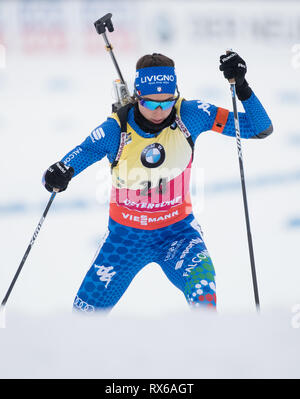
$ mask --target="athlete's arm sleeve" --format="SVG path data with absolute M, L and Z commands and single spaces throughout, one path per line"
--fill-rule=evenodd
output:
M 235 135 L 234 114 L 228 110 L 199 100 L 194 100 L 192 101 L 183 101 L 181 108 L 181 117 L 191 135 L 194 142 L 201 133 L 205 131 L 211 130 L 221 134 L 234 137 Z M 245 112 L 239 112 L 240 132 L 241 138 L 264 138 L 272 133 L 273 129 L 271 121 L 264 108 L 253 92 L 252 91 L 250 98 L 242 102 Z
M 193 142 L 195 142 L 197 138 L 201 133 L 212 129 L 213 124 L 217 114 L 218 108 L 210 103 L 207 103 L 201 100 L 184 100 L 181 105 L 180 112 L 180 116 L 183 122 L 191 135 Z
M 74 167 L 74 176 L 77 175 L 89 166 L 107 156 L 111 163 L 114 159 L 118 149 L 120 138 L 120 127 L 114 118 L 108 118 L 105 122 L 92 131 L 90 135 L 79 145 L 74 148 L 63 157 L 61 161 L 68 166 Z
M 258 139 L 265 138 L 270 135 L 273 131 L 272 123 L 267 113 L 257 97 L 254 95 L 253 91 L 249 99 L 242 101 L 242 104 L 245 111 L 244 113 L 239 112 L 240 132 L 241 138 L 251 138 Z M 233 112 L 229 112 L 227 121 L 222 132 L 220 132 L 224 134 L 230 136 L 235 136 L 234 116 Z

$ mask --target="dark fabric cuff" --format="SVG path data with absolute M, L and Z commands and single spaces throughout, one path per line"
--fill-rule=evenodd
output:
M 252 90 L 249 86 L 247 81 L 245 79 L 243 83 L 243 84 L 239 86 L 236 86 L 236 92 L 237 96 L 240 101 L 244 101 L 250 98 L 251 94 L 252 94 Z

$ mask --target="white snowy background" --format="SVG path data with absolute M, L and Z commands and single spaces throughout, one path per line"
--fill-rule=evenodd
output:
M 109 317 L 87 319 L 72 315 L 72 302 L 93 257 L 107 224 L 110 177 L 107 159 L 95 164 L 73 180 L 67 191 L 57 196 L 6 306 L 6 329 L 0 329 L 0 378 L 299 378 L 300 320 L 300 273 L 299 254 L 300 232 L 300 158 L 300 4 L 296 1 L 67 1 L 0 1 L 0 129 L 1 145 L 0 168 L 0 301 L 4 297 L 49 198 L 49 194 L 40 183 L 45 169 L 78 144 L 110 114 L 113 100 L 112 82 L 117 76 L 111 60 L 93 26 L 96 19 L 111 11 L 115 30 L 109 36 L 123 74 L 132 90 L 136 60 L 145 53 L 162 52 L 175 60 L 180 92 L 187 99 L 200 99 L 231 110 L 230 88 L 218 69 L 219 57 L 228 48 L 234 49 L 246 60 L 248 67 L 247 80 L 271 117 L 275 131 L 268 139 L 243 141 L 242 145 L 250 216 L 261 305 L 259 316 L 255 310 L 236 145 L 235 139 L 208 132 L 202 134 L 197 142 L 192 180 L 192 191 L 195 214 L 202 227 L 206 244 L 213 260 L 217 276 L 218 314 L 191 313 L 182 294 L 167 279 L 157 264 L 150 264 L 138 274 Z

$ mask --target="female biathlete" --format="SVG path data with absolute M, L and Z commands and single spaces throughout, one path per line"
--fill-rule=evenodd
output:
M 204 242 L 200 226 L 193 215 L 189 190 L 190 176 L 194 153 L 194 144 L 201 132 L 212 131 L 231 137 L 235 136 L 234 118 L 232 112 L 199 100 L 186 101 L 179 95 L 173 59 L 155 53 L 141 57 L 137 62 L 133 103 L 121 108 L 93 131 L 80 145 L 74 148 L 60 161 L 50 166 L 43 176 L 43 181 L 47 190 L 51 192 L 55 189 L 62 191 L 66 189 L 70 180 L 92 164 L 107 156 L 111 166 L 112 180 L 108 229 L 75 298 L 74 309 L 84 312 L 108 311 L 117 303 L 135 276 L 143 267 L 152 262 L 158 263 L 170 281 L 182 291 L 188 303 L 196 307 L 216 307 L 216 292 L 214 267 Z M 273 131 L 272 124 L 265 110 L 245 79 L 246 65 L 238 54 L 231 52 L 220 57 L 220 68 L 226 79 L 235 78 L 237 95 L 243 106 L 245 113 L 239 113 L 241 138 L 265 138 Z

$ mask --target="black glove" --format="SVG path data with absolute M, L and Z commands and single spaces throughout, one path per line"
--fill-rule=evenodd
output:
M 67 187 L 74 174 L 74 168 L 66 166 L 63 162 L 57 162 L 49 167 L 43 176 L 43 183 L 45 187 L 49 192 L 53 192 L 55 188 L 60 192 L 64 191 Z
M 245 78 L 245 75 L 247 71 L 247 67 L 245 61 L 236 53 L 231 51 L 226 54 L 220 56 L 220 62 L 221 64 L 219 68 L 223 72 L 225 79 L 235 79 L 236 85 L 236 92 L 239 100 L 243 101 L 247 99 L 252 95 L 252 91 L 247 82 Z

